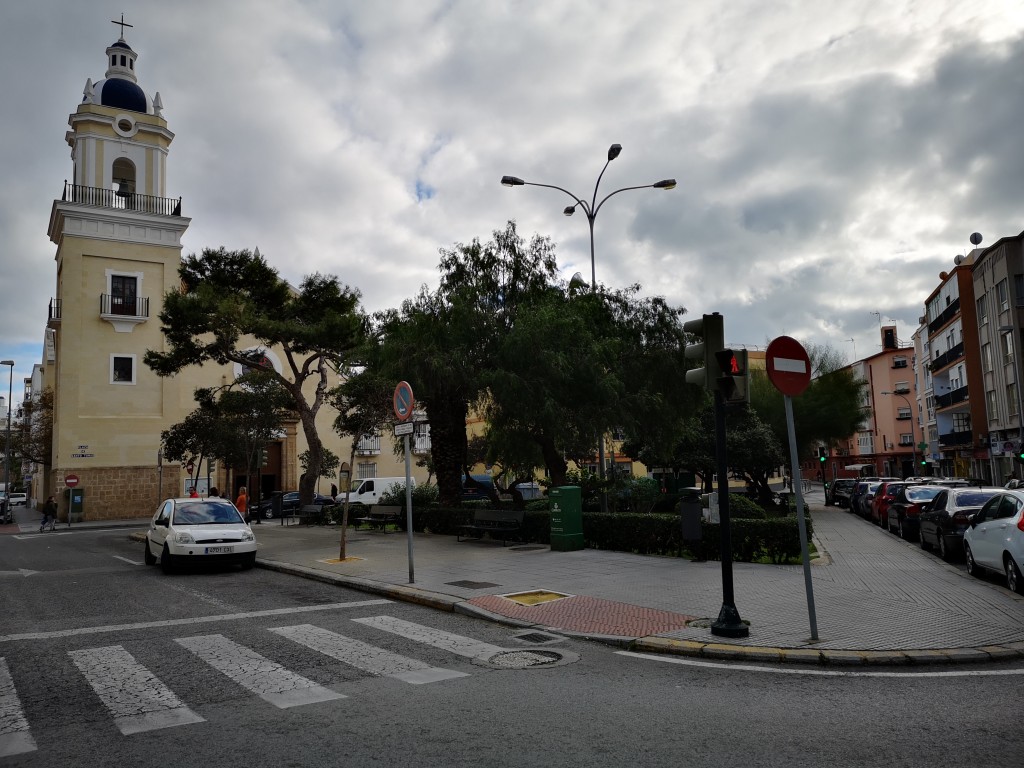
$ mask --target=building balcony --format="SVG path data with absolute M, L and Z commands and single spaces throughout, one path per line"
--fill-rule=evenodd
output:
M 939 435 L 939 447 L 959 447 L 969 445 L 972 443 L 973 434 L 971 430 L 966 431 L 945 433 Z
M 365 437 L 359 440 L 356 447 L 356 454 L 359 456 L 380 455 L 381 451 L 380 443 L 381 439 L 378 435 L 373 437 Z
M 89 187 L 65 182 L 62 201 L 90 206 L 123 210 L 150 214 L 181 217 L 181 199 L 163 198 L 126 191 L 123 185 L 116 190 L 112 189 Z
M 938 317 L 929 323 L 928 328 L 929 334 L 933 333 L 947 323 L 959 312 L 960 306 L 960 300 L 958 296 Z
M 964 357 L 964 344 L 961 342 L 948 350 L 948 351 L 937 357 L 930 363 L 930 368 L 933 373 L 958 361 Z
M 149 297 L 125 297 L 116 295 L 102 294 L 100 298 L 100 317 L 113 325 L 117 332 L 131 332 L 135 325 L 145 322 L 149 319 Z
M 60 325 L 61 319 L 61 301 L 57 299 L 51 299 L 48 308 L 48 312 L 47 327 L 54 328 Z
M 934 401 L 937 408 L 946 408 L 965 401 L 969 398 L 968 386 L 964 386 L 945 394 L 935 396 Z

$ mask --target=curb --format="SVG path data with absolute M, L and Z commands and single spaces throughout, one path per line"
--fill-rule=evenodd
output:
M 795 648 L 768 647 L 673 639 L 655 635 L 639 638 L 578 632 L 507 617 L 475 606 L 464 599 L 411 586 L 389 584 L 360 577 L 345 575 L 280 561 L 257 559 L 256 567 L 349 588 L 447 612 L 453 612 L 515 628 L 544 630 L 568 637 L 592 641 L 633 651 L 693 657 L 710 661 L 741 661 L 780 664 L 796 664 L 838 667 L 879 666 L 921 666 L 943 664 L 963 664 L 1016 661 L 1024 658 L 1024 641 L 975 647 L 935 649 L 877 650 Z M 129 534 L 131 541 L 144 541 L 146 531 L 136 531 Z

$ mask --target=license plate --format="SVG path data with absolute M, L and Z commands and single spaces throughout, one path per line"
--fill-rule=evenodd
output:
M 212 546 L 206 548 L 206 554 L 224 554 L 233 552 L 233 547 L 229 546 Z

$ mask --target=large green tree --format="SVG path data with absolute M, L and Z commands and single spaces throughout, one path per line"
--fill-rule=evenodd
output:
M 259 253 L 210 249 L 184 259 L 179 270 L 181 288 L 166 293 L 160 317 L 167 351 L 148 350 L 143 361 L 160 376 L 172 376 L 186 367 L 211 361 L 222 364 L 231 363 L 266 372 L 289 393 L 309 448 L 309 468 L 299 480 L 301 504 L 311 504 L 323 457 L 323 448 L 315 420 L 327 397 L 329 371 L 339 369 L 350 352 L 359 345 L 366 322 L 359 308 L 359 292 L 341 284 L 336 277 L 316 274 L 305 277 L 298 289 L 293 289 Z M 283 357 L 283 370 L 278 372 L 263 353 L 269 348 Z

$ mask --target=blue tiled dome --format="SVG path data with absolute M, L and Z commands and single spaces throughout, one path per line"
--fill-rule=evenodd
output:
M 142 113 L 147 113 L 147 98 L 142 88 L 135 83 L 128 80 L 115 77 L 103 80 L 96 84 L 96 90 L 97 102 L 106 106 Z

